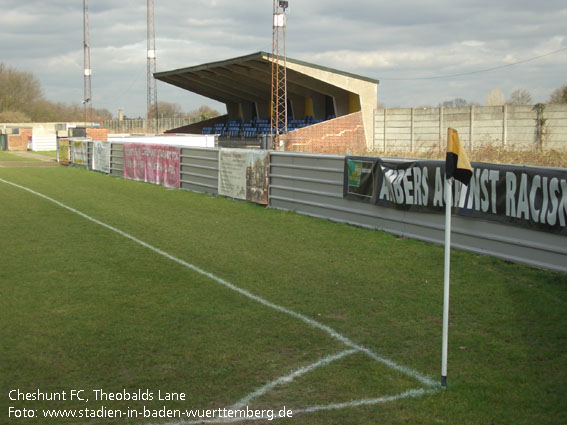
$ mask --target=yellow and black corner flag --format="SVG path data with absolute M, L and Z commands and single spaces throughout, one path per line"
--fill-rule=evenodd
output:
M 472 176 L 472 167 L 465 151 L 462 147 L 459 139 L 458 132 L 452 128 L 448 128 L 448 135 L 446 157 L 446 178 L 449 179 L 452 177 L 464 184 L 468 185 Z
M 445 249 L 444 272 L 444 291 L 443 314 L 442 351 L 441 386 L 445 389 L 447 382 L 448 344 L 449 316 L 449 301 L 450 269 L 451 233 L 451 220 L 452 192 L 451 188 L 452 184 L 451 178 L 457 179 L 463 184 L 468 185 L 472 177 L 472 168 L 466 153 L 462 147 L 459 140 L 458 132 L 452 128 L 448 128 L 447 141 L 446 161 L 445 202 Z

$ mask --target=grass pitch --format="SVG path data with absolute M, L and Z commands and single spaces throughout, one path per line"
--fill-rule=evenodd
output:
M 2 423 L 31 424 L 183 423 L 187 419 L 45 419 L 42 409 L 125 408 L 217 409 L 245 400 L 251 408 L 287 408 L 297 412 L 291 419 L 261 420 L 253 423 L 332 424 L 558 424 L 567 422 L 566 324 L 567 276 L 459 251 L 452 254 L 451 322 L 449 338 L 449 389 L 415 397 L 399 397 L 427 385 L 358 351 L 314 367 L 319 362 L 352 349 L 318 327 L 238 293 L 209 278 L 55 204 L 0 181 L 0 322 L 0 379 Z M 438 380 L 440 366 L 443 254 L 442 247 L 254 205 L 119 179 L 77 169 L 61 167 L 45 169 L 0 168 L 0 177 L 40 192 L 285 309 L 330 328 L 351 341 L 399 365 Z M 12 390 L 52 392 L 75 389 L 115 392 L 142 390 L 186 393 L 186 401 L 36 401 L 11 401 L 7 395 Z M 36 418 L 8 418 L 9 407 L 37 410 Z M 297 373 L 293 380 L 277 381 Z

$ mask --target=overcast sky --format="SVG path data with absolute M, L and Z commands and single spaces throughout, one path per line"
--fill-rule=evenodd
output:
M 490 89 L 500 88 L 507 98 L 516 89 L 528 89 L 535 102 L 545 102 L 553 90 L 567 82 L 567 2 L 563 0 L 402 0 L 392 1 L 368 0 L 289 0 L 287 23 L 287 53 L 289 57 L 339 69 L 380 80 L 377 99 L 387 107 L 411 107 L 434 106 L 457 97 L 484 105 Z M 260 51 L 271 52 L 272 20 L 272 0 L 155 0 L 155 27 L 158 72 L 227 59 Z M 0 0 L 0 62 L 18 70 L 32 72 L 40 81 L 48 99 L 55 102 L 80 103 L 83 98 L 83 11 L 81 0 Z M 115 116 L 121 107 L 130 118 L 146 114 L 146 0 L 91 0 L 89 4 L 93 105 L 97 108 L 108 108 Z M 205 104 L 225 112 L 224 105 L 158 81 L 158 100 L 179 103 L 186 112 Z M 519 64 L 485 72 L 477 72 L 542 56 L 546 56 Z

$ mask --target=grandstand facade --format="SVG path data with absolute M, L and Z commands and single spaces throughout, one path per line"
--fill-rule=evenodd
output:
M 255 140 L 270 132 L 271 94 L 271 64 L 274 59 L 270 53 L 258 52 L 250 55 L 154 74 L 156 79 L 226 104 L 227 115 L 210 121 L 172 130 L 170 132 L 188 132 L 210 134 L 218 134 L 226 138 Z M 288 113 L 288 133 L 291 139 L 293 133 L 307 127 L 337 118 L 355 114 L 360 117 L 362 131 L 358 132 L 361 146 L 372 147 L 373 139 L 373 114 L 377 104 L 377 80 L 293 59 L 287 57 Z M 325 132 L 324 126 L 320 129 Z

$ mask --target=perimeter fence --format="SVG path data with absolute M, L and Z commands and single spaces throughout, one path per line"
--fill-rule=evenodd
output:
M 253 201 L 275 208 L 384 231 L 401 236 L 439 244 L 444 242 L 443 194 L 439 192 L 444 172 L 443 161 L 361 157 L 242 149 L 169 147 L 167 151 L 162 147 L 147 145 L 145 149 L 126 143 L 106 143 L 82 139 L 75 142 L 85 144 L 77 162 L 72 139 L 68 144 L 69 164 L 101 171 L 100 151 L 109 158 L 102 171 L 115 176 L 136 179 L 192 191 Z M 469 188 L 456 187 L 452 243 L 454 247 L 511 261 L 567 273 L 567 169 L 473 163 L 475 173 Z M 164 170 L 172 176 L 153 174 L 147 170 Z M 106 155 L 99 146 L 108 144 Z M 64 163 L 65 153 L 60 153 L 59 160 Z

